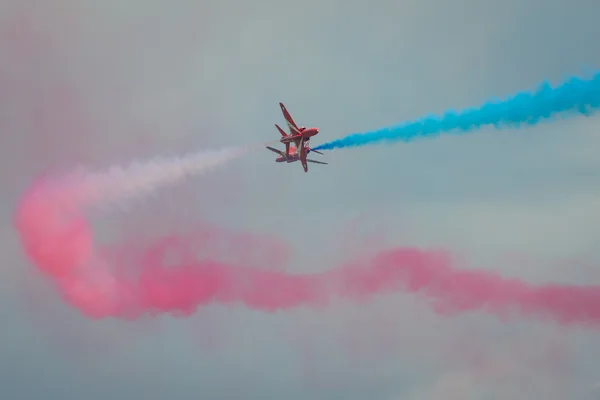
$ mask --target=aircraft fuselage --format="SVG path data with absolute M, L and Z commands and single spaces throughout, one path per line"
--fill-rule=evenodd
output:
M 294 142 L 302 138 L 303 137 L 305 141 L 309 141 L 310 137 L 317 135 L 319 133 L 319 129 L 317 128 L 306 128 L 300 132 L 302 136 L 298 135 L 289 135 L 280 139 L 281 144 L 282 143 L 287 143 Z

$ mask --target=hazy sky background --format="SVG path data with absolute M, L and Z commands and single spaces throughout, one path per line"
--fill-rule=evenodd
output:
M 364 2 L 334 1 L 66 1 L 0 0 L 0 165 L 4 260 L 0 284 L 0 397 L 8 399 L 219 399 L 223 398 L 422 399 L 597 399 L 600 342 L 594 330 L 560 328 L 555 323 L 516 318 L 503 322 L 479 312 L 454 318 L 436 316 L 419 297 L 402 294 L 382 296 L 363 306 L 341 303 L 323 310 L 300 310 L 271 314 L 221 306 L 204 308 L 191 318 L 147 317 L 140 321 L 90 321 L 62 303 L 54 291 L 22 255 L 10 219 L 19 195 L 39 173 L 83 163 L 99 168 L 149 157 L 279 139 L 273 123 L 284 124 L 277 102 L 283 101 L 299 124 L 321 128 L 313 144 L 455 108 L 471 106 L 533 87 L 546 78 L 555 83 L 572 74 L 589 74 L 600 63 L 600 4 L 594 0 L 461 1 L 423 0 Z M 298 164 L 274 164 L 275 154 L 260 151 L 148 200 L 130 212 L 107 215 L 104 222 L 127 232 L 179 230 L 184 221 L 210 221 L 234 230 L 279 235 L 295 252 L 288 268 L 295 272 L 325 270 L 370 244 L 448 248 L 471 265 L 536 282 L 599 283 L 597 240 L 600 230 L 598 118 L 563 121 L 522 130 L 488 130 L 427 140 L 325 152 L 327 166 L 311 165 L 307 175 Z

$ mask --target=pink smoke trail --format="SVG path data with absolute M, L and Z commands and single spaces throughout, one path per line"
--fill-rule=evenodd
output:
M 291 277 L 279 272 L 256 270 L 225 264 L 210 259 L 200 261 L 195 257 L 205 244 L 213 240 L 214 231 L 202 231 L 183 237 L 173 236 L 162 240 L 147 248 L 127 244 L 109 249 L 96 246 L 93 240 L 91 227 L 78 207 L 80 188 L 75 187 L 73 196 L 68 186 L 62 187 L 42 182 L 25 196 L 17 212 L 16 221 L 25 251 L 41 271 L 54 278 L 65 300 L 77 307 L 85 314 L 92 317 L 136 317 L 147 311 L 164 312 L 192 313 L 197 306 L 217 300 L 223 302 L 242 301 L 249 306 L 262 309 L 270 309 L 293 306 L 309 302 L 315 298 L 314 288 L 320 284 L 318 277 Z M 169 255 L 176 262 L 168 262 Z
M 456 269 L 452 264 L 448 254 L 440 253 L 436 254 L 413 249 L 404 248 L 385 251 L 373 258 L 369 264 L 340 270 L 339 272 L 343 296 L 362 297 L 376 293 L 402 290 L 412 293 L 420 293 L 431 302 L 436 312 L 447 315 L 479 310 L 501 317 L 507 317 L 513 311 L 527 317 L 546 316 L 563 325 L 597 325 L 600 321 L 600 285 L 585 286 L 552 284 L 536 286 L 518 279 L 503 278 L 495 272 Z
M 231 304 L 240 303 L 252 308 L 267 311 L 304 306 L 323 307 L 336 298 L 347 298 L 363 302 L 375 295 L 400 291 L 419 293 L 431 301 L 436 312 L 448 314 L 479 310 L 503 317 L 513 311 L 528 317 L 545 315 L 562 324 L 597 324 L 600 320 L 600 286 L 543 285 L 535 286 L 516 279 L 506 279 L 492 272 L 460 270 L 455 268 L 448 253 L 402 248 L 385 251 L 367 260 L 348 264 L 324 273 L 305 275 L 294 275 L 265 268 L 250 268 L 246 265 L 217 261 L 210 251 L 220 239 L 216 230 L 206 229 L 179 236 L 174 235 L 146 246 L 133 239 L 119 246 L 105 247 L 95 244 L 91 228 L 84 212 L 87 207 L 110 202 L 120 202 L 152 191 L 165 184 L 172 184 L 193 172 L 200 172 L 243 154 L 242 150 L 214 152 L 183 159 L 137 164 L 125 169 L 115 168 L 101 174 L 77 174 L 61 180 L 44 180 L 33 186 L 20 202 L 15 219 L 25 252 L 41 271 L 53 278 L 64 299 L 90 317 L 97 318 L 107 317 L 134 318 L 146 313 L 170 312 L 185 315 L 192 314 L 197 307 L 215 302 Z

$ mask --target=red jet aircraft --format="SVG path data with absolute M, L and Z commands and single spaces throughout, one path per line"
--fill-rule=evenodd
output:
M 286 154 L 289 154 L 290 143 L 294 143 L 297 148 L 302 148 L 301 143 L 300 143 L 302 139 L 308 143 L 311 137 L 316 135 L 320 132 L 318 128 L 307 128 L 304 126 L 298 127 L 287 110 L 283 103 L 280 102 L 279 104 L 287 124 L 290 134 L 286 134 L 284 130 L 282 130 L 276 123 L 275 125 L 282 137 L 279 142 L 286 144 Z
M 300 141 L 300 150 L 299 155 L 296 147 L 292 146 L 287 149 L 289 149 L 287 153 L 269 146 L 266 146 L 266 148 L 280 155 L 275 161 L 279 163 L 284 162 L 290 163 L 300 160 L 302 164 L 304 171 L 307 172 L 308 170 L 308 166 L 307 162 L 327 165 L 329 163 L 308 159 L 307 158 L 307 154 L 313 151 L 316 153 L 323 154 L 315 150 L 310 149 L 307 143 L 305 143 L 303 137 Z

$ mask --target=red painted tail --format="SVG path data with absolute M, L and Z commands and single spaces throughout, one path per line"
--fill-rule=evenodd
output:
M 275 125 L 276 127 L 282 136 L 283 137 L 285 137 L 289 135 L 284 132 L 286 131 L 283 131 L 276 123 Z

